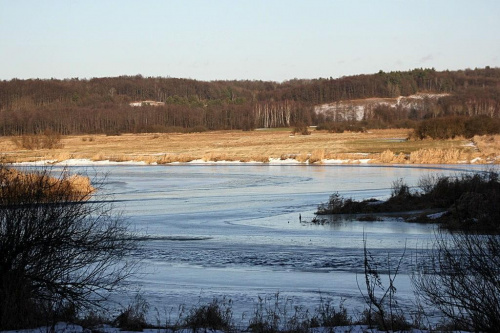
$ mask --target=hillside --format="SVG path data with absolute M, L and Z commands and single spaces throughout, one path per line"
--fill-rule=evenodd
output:
M 365 119 L 372 119 L 379 108 L 388 108 L 395 109 L 402 113 L 409 113 L 413 112 L 413 118 L 416 118 L 418 112 L 425 112 L 429 105 L 435 106 L 441 98 L 450 96 L 449 93 L 436 94 L 434 93 L 419 93 L 414 95 L 404 96 L 399 96 L 395 98 L 371 98 L 348 100 L 344 100 L 318 105 L 313 108 L 316 115 L 320 115 L 328 119 L 335 121 L 361 121 Z
M 20 135 L 40 133 L 48 129 L 61 134 L 127 133 L 197 131 L 229 129 L 250 129 L 262 127 L 289 127 L 301 123 L 312 125 L 324 122 L 354 120 L 367 122 L 365 126 L 375 123 L 377 127 L 401 126 L 401 120 L 415 120 L 445 116 L 467 116 L 484 115 L 500 118 L 500 69 L 487 67 L 482 69 L 438 72 L 433 69 L 416 69 L 404 72 L 379 73 L 338 78 L 322 78 L 311 80 L 291 80 L 280 83 L 268 81 L 215 81 L 207 82 L 188 79 L 130 76 L 85 79 L 45 80 L 40 79 L 0 81 L 0 135 Z

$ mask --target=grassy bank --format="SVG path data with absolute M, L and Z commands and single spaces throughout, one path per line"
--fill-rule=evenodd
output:
M 271 159 L 294 159 L 299 162 L 320 163 L 330 160 L 342 161 L 346 163 L 359 163 L 361 159 L 373 163 L 498 163 L 500 159 L 500 136 L 476 137 L 473 141 L 460 138 L 451 140 L 406 140 L 409 131 L 405 129 L 375 130 L 364 133 L 329 133 L 325 131 L 312 131 L 312 135 L 292 135 L 289 129 L 238 131 L 223 131 L 196 133 L 153 134 L 126 134 L 114 136 L 99 135 L 63 136 L 58 143 L 50 148 L 28 149 L 19 144 L 21 138 L 7 137 L 0 137 L 0 149 L 4 162 L 20 162 L 46 160 L 62 161 L 69 159 L 78 159 L 122 161 L 137 161 L 161 164 L 177 162 L 188 162 L 196 160 L 215 161 L 267 162 Z

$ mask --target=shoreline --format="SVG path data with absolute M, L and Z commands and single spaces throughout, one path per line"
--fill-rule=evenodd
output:
M 268 162 L 258 161 L 242 161 L 226 160 L 208 161 L 201 159 L 194 160 L 186 162 L 176 162 L 160 163 L 154 162 L 150 163 L 140 160 L 117 161 L 111 160 L 72 159 L 62 160 L 45 160 L 5 163 L 11 166 L 94 166 L 108 166 L 119 165 L 142 166 L 174 166 L 178 165 L 182 166 L 189 165 L 207 166 L 212 165 L 258 165 L 281 166 L 318 166 L 355 165 L 388 166 L 406 166 L 408 167 L 422 165 L 447 165 L 451 166 L 458 165 L 496 165 L 499 163 L 491 162 L 483 162 L 485 163 L 462 161 L 455 163 L 382 163 L 376 159 L 340 160 L 329 159 L 311 163 L 308 161 L 302 162 L 295 159 L 287 159 L 285 160 L 270 158 Z

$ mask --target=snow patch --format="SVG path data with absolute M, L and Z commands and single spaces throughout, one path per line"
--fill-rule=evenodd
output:
M 14 330 L 8 331 L 2 331 L 2 333 L 45 333 L 49 332 L 62 333 L 84 333 L 84 328 L 78 325 L 71 324 L 60 322 L 53 326 L 47 326 L 31 329 Z
M 206 161 L 202 159 L 197 159 L 186 163 L 193 164 L 205 164 L 209 165 L 216 164 L 222 164 L 226 165 L 237 164 L 245 163 L 244 162 L 238 161 L 228 161 L 224 160 L 216 161 Z M 181 162 L 172 162 L 174 163 L 169 163 L 172 164 L 181 164 Z
M 443 211 L 445 212 L 440 212 L 427 215 L 427 219 L 428 218 L 432 220 L 441 218 L 441 217 L 447 213 L 447 211 Z
M 370 163 L 371 159 L 348 159 L 344 160 L 336 159 L 329 159 L 321 161 L 324 164 L 366 164 Z
M 294 165 L 301 164 L 300 162 L 294 159 L 290 158 L 284 159 L 285 160 L 278 158 L 270 158 L 269 161 L 270 164 L 279 164 L 283 165 L 283 164 L 287 165 L 294 164 Z
M 105 165 L 148 165 L 145 161 L 132 161 L 134 160 L 126 161 L 111 161 L 109 160 L 93 161 L 89 159 L 69 159 L 64 161 L 52 160 L 45 160 L 30 162 L 25 162 L 13 163 L 10 165 L 17 166 L 44 166 L 48 165 L 69 166 L 82 166 Z
M 26 162 L 21 162 L 11 163 L 11 165 L 16 166 L 42 166 L 49 165 L 53 164 L 57 162 L 57 160 L 38 160 L 40 161 Z
M 44 333 L 48 332 L 61 333 L 82 333 L 90 331 L 78 325 L 63 323 L 58 323 L 53 327 L 42 327 L 31 329 L 7 331 L 3 331 L 2 333 Z M 381 331 L 375 328 L 370 329 L 368 325 L 351 325 L 347 326 L 325 327 L 318 327 L 309 329 L 311 333 L 368 333 L 366 332 L 375 333 L 382 333 L 386 331 Z M 142 333 L 191 333 L 193 329 L 181 329 L 174 331 L 170 329 L 157 329 L 152 328 L 148 329 L 143 329 Z M 134 333 L 131 331 L 121 330 L 118 328 L 105 325 L 97 329 L 98 332 L 107 333 Z M 427 330 L 411 329 L 411 333 L 427 333 Z M 208 330 L 209 332 L 216 333 L 223 333 L 223 331 L 217 330 Z M 242 330 L 237 330 L 234 332 L 245 332 Z M 462 331 L 455 331 L 458 332 L 466 332 Z

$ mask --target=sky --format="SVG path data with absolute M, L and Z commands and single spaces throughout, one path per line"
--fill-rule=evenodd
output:
M 0 0 L 0 80 L 39 78 L 85 78 L 143 74 L 143 76 L 189 78 L 201 80 L 270 80 L 279 82 L 296 78 L 305 79 L 342 76 L 433 67 L 437 70 L 452 70 L 490 66 L 500 68 L 500 1 L 494 0 L 255 0 Z

